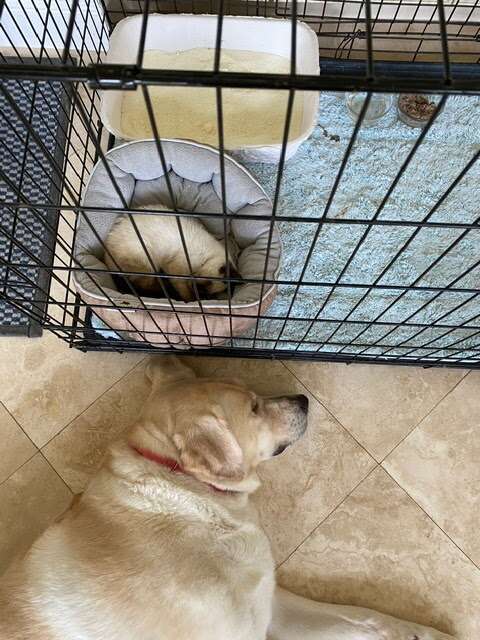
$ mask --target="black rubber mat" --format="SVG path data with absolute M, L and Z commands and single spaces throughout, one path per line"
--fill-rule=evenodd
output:
M 59 213 L 56 208 L 14 208 L 5 203 L 25 202 L 58 206 L 61 201 L 61 177 L 66 144 L 71 100 L 70 92 L 59 82 L 38 82 L 9 80 L 0 83 L 0 335 L 16 335 L 37 336 L 42 334 L 41 320 L 45 309 L 50 277 L 48 269 L 53 263 L 55 236 Z M 33 313 L 34 319 L 30 318 L 28 313 Z

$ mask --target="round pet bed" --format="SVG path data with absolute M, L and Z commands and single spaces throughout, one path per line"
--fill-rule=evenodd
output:
M 123 208 L 122 200 L 112 182 L 102 161 L 94 166 L 85 191 L 82 206 L 90 208 L 79 216 L 74 252 L 77 261 L 83 268 L 100 271 L 76 271 L 74 277 L 77 290 L 82 298 L 104 322 L 124 339 L 145 341 L 159 347 L 174 346 L 181 349 L 219 345 L 232 335 L 239 336 L 256 321 L 256 315 L 265 313 L 275 297 L 276 287 L 254 283 L 247 283 L 235 287 L 230 306 L 227 300 L 208 300 L 188 303 L 156 298 L 141 298 L 119 292 L 103 261 L 104 249 L 102 243 L 119 213 L 96 209 Z M 161 203 L 172 209 L 202 213 L 222 213 L 219 152 L 211 147 L 187 141 L 167 140 L 162 142 L 169 178 L 176 202 L 171 200 L 155 140 L 133 141 L 116 147 L 106 154 L 107 162 L 126 203 L 133 208 Z M 237 267 L 242 278 L 262 280 L 264 274 L 266 253 L 271 225 L 271 202 L 262 188 L 248 172 L 232 158 L 225 156 L 226 203 L 228 216 L 229 245 L 237 254 Z M 267 280 L 275 279 L 280 267 L 281 245 L 278 230 L 273 228 L 266 275 Z M 224 238 L 224 218 L 204 217 L 201 222 L 218 238 Z M 238 219 L 237 214 L 253 215 L 259 219 Z

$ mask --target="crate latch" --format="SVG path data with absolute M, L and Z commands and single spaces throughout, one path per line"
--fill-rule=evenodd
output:
M 88 66 L 93 72 L 93 77 L 88 80 L 88 85 L 91 89 L 112 90 L 135 90 L 137 87 L 137 78 L 138 68 L 134 65 L 108 64 L 97 64 Z

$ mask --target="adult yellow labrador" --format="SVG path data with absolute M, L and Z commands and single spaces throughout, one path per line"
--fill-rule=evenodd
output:
M 5 640 L 266 640 L 438 640 L 450 636 L 365 609 L 315 603 L 275 588 L 274 566 L 268 541 L 261 529 L 248 496 L 258 487 L 257 464 L 279 453 L 303 434 L 307 425 L 308 399 L 304 396 L 261 398 L 239 383 L 195 378 L 193 372 L 175 359 L 158 358 L 148 369 L 153 388 L 142 415 L 125 438 L 109 448 L 102 467 L 70 510 L 38 539 L 26 556 L 8 570 L 0 586 L 0 639 Z

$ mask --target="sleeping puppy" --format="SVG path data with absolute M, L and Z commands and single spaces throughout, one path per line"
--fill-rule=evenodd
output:
M 302 395 L 262 398 L 236 382 L 199 379 L 177 360 L 163 357 L 150 365 L 151 393 L 141 416 L 127 435 L 108 450 L 102 467 L 73 507 L 38 539 L 24 559 L 10 568 L 0 584 L 0 638 L 7 640 L 276 640 L 442 640 L 450 636 L 365 609 L 311 602 L 275 587 L 274 565 L 268 541 L 248 497 L 259 485 L 256 469 L 259 463 L 281 452 L 303 434 L 307 424 L 308 399 Z
M 121 215 L 112 227 L 106 238 L 104 262 L 110 270 L 122 270 L 128 272 L 142 272 L 142 275 L 127 276 L 138 294 L 154 297 L 166 297 L 160 278 L 144 275 L 150 273 L 180 276 L 197 276 L 207 278 L 220 278 L 216 280 L 199 280 L 196 284 L 200 299 L 215 298 L 228 287 L 224 279 L 227 274 L 225 246 L 210 233 L 197 218 L 168 216 L 150 214 L 134 214 L 133 218 L 152 262 L 148 258 L 146 252 L 128 215 Z M 169 281 L 181 300 L 189 302 L 197 299 L 192 280 L 174 278 Z M 190 271 L 178 226 L 179 218 L 192 271 Z M 229 269 L 229 278 L 238 278 L 238 273 L 230 260 Z M 153 208 L 168 210 L 162 203 L 157 203 Z M 139 209 L 149 209 L 153 206 L 147 206 Z

